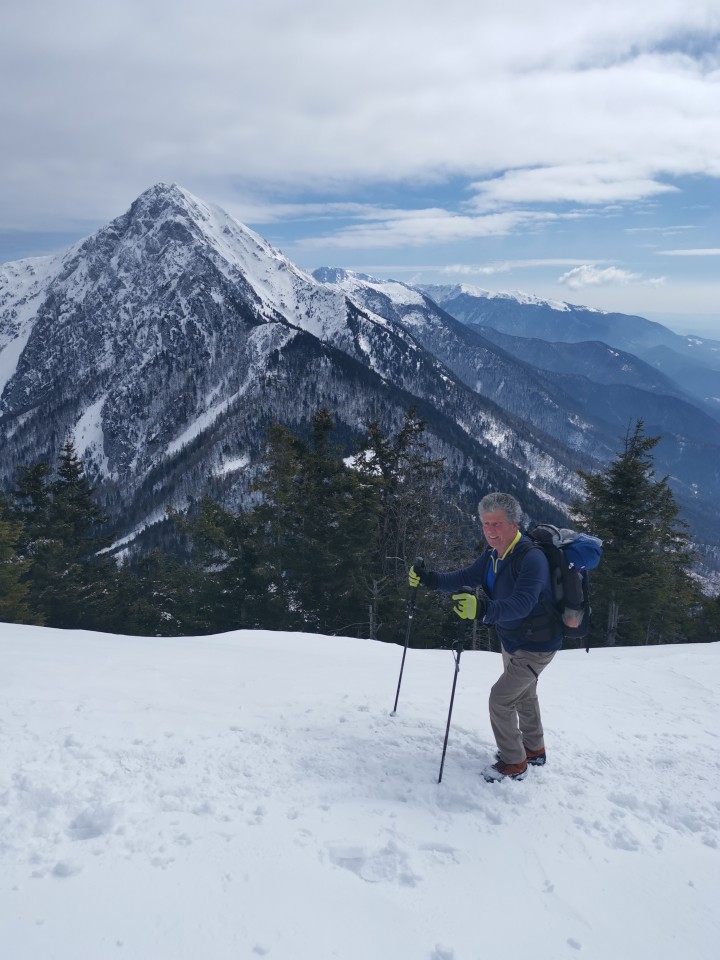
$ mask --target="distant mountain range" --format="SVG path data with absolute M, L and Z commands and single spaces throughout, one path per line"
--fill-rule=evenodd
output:
M 661 324 L 636 316 L 605 312 L 561 302 L 544 300 L 532 296 L 494 293 L 462 284 L 424 286 L 419 288 L 455 318 L 473 327 L 490 328 L 501 334 L 550 342 L 555 344 L 597 341 L 634 355 L 678 382 L 683 392 L 699 399 L 711 407 L 716 414 L 720 411 L 720 341 L 698 336 L 676 334 Z
M 720 342 L 679 337 L 658 324 L 631 316 L 613 315 L 527 297 L 496 296 L 465 287 L 409 287 L 397 281 L 385 281 L 342 270 L 315 270 L 315 278 L 339 287 L 359 303 L 408 330 L 468 386 L 492 398 L 505 409 L 571 448 L 606 462 L 619 450 L 631 419 L 643 418 L 647 434 L 663 437 L 654 453 L 658 475 L 669 474 L 675 494 L 696 531 L 716 526 L 716 508 L 702 493 L 720 488 L 720 418 L 711 398 L 693 397 L 674 380 L 632 354 L 596 340 L 580 342 L 576 338 L 587 331 L 590 317 L 599 317 L 601 330 L 621 329 L 623 342 L 652 341 L 653 336 L 684 346 L 686 339 L 695 343 L 709 373 L 720 356 Z M 548 335 L 561 328 L 559 318 L 564 318 L 565 343 L 507 334 L 468 322 L 469 318 L 485 316 L 489 304 L 498 328 L 537 329 Z
M 576 469 L 599 469 L 616 451 L 630 417 L 644 416 L 648 431 L 664 434 L 657 469 L 671 473 L 679 500 L 705 553 L 707 570 L 720 569 L 720 428 L 715 401 L 700 396 L 627 346 L 642 341 L 642 350 L 669 349 L 684 365 L 702 363 L 709 376 L 718 372 L 709 362 L 720 345 L 700 340 L 694 354 L 663 327 L 642 319 L 469 293 L 466 288 L 416 288 L 327 268 L 308 275 L 249 229 L 177 186 L 158 184 L 141 195 L 124 214 L 62 255 L 16 262 L 0 267 L 0 451 L 6 484 L 20 464 L 53 458 L 68 435 L 82 455 L 118 539 L 129 539 L 162 516 L 167 505 L 183 506 L 206 493 L 229 505 L 244 503 L 272 420 L 304 432 L 315 409 L 328 406 L 348 442 L 376 418 L 390 431 L 399 427 L 411 405 L 426 419 L 432 453 L 446 458 L 448 494 L 469 502 L 492 487 L 514 490 L 523 500 L 530 519 L 557 519 L 579 490 Z M 531 338 L 518 317 L 528 309 L 544 319 Z M 565 343 L 548 342 L 557 314 L 565 318 Z M 632 328 L 621 341 L 597 342 L 624 325 Z M 493 324 L 481 309 L 491 304 Z M 586 328 L 590 343 L 576 343 Z

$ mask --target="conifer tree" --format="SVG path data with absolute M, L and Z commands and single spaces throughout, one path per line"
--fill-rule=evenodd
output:
M 679 510 L 666 477 L 658 479 L 653 468 L 652 451 L 661 437 L 645 437 L 643 421 L 639 419 L 626 435 L 623 448 L 604 474 L 578 473 L 585 485 L 585 498 L 573 503 L 573 512 L 582 528 L 602 538 L 604 542 L 603 560 L 592 576 L 594 622 L 593 633 L 608 644 L 640 644 L 676 641 L 684 637 L 691 609 L 699 597 L 690 573 L 692 560 L 686 523 L 679 516 Z
M 713 597 L 707 597 L 703 599 L 693 619 L 691 628 L 690 639 L 694 642 L 713 642 L 720 641 L 720 594 Z
M 365 569 L 365 593 L 370 613 L 370 636 L 383 640 L 400 641 L 404 638 L 407 616 L 404 601 L 408 594 L 407 576 L 409 567 L 418 557 L 441 558 L 444 564 L 451 564 L 460 546 L 456 536 L 451 533 L 441 510 L 440 482 L 443 471 L 443 459 L 432 456 L 425 436 L 426 424 L 410 407 L 400 428 L 394 435 L 385 434 L 378 421 L 370 423 L 356 465 L 361 474 L 379 480 L 380 507 L 373 533 L 374 539 L 373 563 Z M 448 621 L 448 607 L 441 595 L 421 590 L 415 620 L 413 644 L 438 646 L 451 635 L 454 624 Z
M 278 425 L 270 430 L 265 473 L 256 486 L 264 495 L 264 502 L 255 512 L 259 547 L 258 573 L 266 582 L 265 612 L 270 624 L 281 621 L 296 628 L 332 633 L 365 633 L 367 622 L 361 588 L 361 572 L 367 565 L 373 549 L 371 531 L 377 510 L 376 482 L 345 465 L 340 447 L 332 440 L 333 422 L 327 410 L 321 409 L 312 418 L 309 438 L 303 441 Z
M 131 571 L 124 568 L 118 572 L 117 610 L 122 611 L 123 625 L 115 629 L 119 632 L 143 636 L 179 636 L 214 633 L 213 624 L 198 623 L 196 612 L 198 582 L 202 579 L 199 572 L 182 564 L 173 555 L 154 550 Z
M 99 546 L 99 529 L 108 521 L 93 498 L 93 490 L 85 474 L 84 465 L 75 450 L 72 441 L 68 439 L 63 446 L 59 456 L 56 480 L 51 483 L 52 509 L 50 513 L 51 528 L 50 532 L 65 544 L 75 546 L 81 555 L 90 552 L 86 549 L 89 542 L 92 549 L 97 550 Z
M 98 529 L 107 521 L 93 499 L 93 492 L 72 442 L 68 440 L 60 452 L 56 479 L 50 480 L 50 468 L 45 462 L 21 469 L 17 479 L 13 515 L 24 525 L 19 544 L 20 552 L 29 563 L 27 578 L 31 607 L 42 615 L 49 626 L 111 629 L 115 618 L 114 599 L 116 569 L 113 563 L 97 553 L 108 542 L 98 536 Z
M 8 505 L 4 498 L 0 497 L 0 621 L 15 623 L 42 623 L 42 618 L 33 614 L 29 605 L 29 588 L 23 578 L 29 568 L 29 562 L 20 558 L 17 551 L 22 532 L 22 523 L 11 522 Z
M 268 585 L 258 569 L 258 531 L 254 513 L 231 513 L 209 498 L 204 498 L 197 516 L 192 519 L 182 518 L 176 513 L 170 512 L 179 527 L 192 541 L 193 568 L 195 576 L 192 586 L 192 619 L 197 632 L 218 632 L 236 629 L 266 626 L 265 609 Z
M 378 533 L 383 576 L 404 577 L 409 563 L 420 553 L 424 553 L 431 535 L 432 519 L 436 514 L 437 484 L 442 475 L 443 461 L 430 456 L 425 436 L 426 424 L 412 407 L 406 414 L 403 425 L 394 436 L 385 435 L 377 421 L 369 424 L 364 455 L 358 460 L 358 467 L 363 472 L 381 479 L 381 503 Z

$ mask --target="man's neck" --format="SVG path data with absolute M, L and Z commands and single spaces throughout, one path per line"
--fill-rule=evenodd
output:
M 495 558 L 501 561 L 505 559 L 507 555 L 511 552 L 519 540 L 521 536 L 520 530 L 518 530 L 515 536 L 501 556 L 499 556 L 498 550 L 493 549 L 492 553 L 494 554 Z

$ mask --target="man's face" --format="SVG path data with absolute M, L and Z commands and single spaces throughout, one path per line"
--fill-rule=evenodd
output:
M 485 512 L 481 516 L 484 537 L 491 548 L 497 551 L 498 556 L 502 556 L 515 538 L 518 530 L 518 524 L 509 522 L 503 510 Z

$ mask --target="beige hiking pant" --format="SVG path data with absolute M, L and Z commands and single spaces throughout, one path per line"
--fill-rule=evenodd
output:
M 525 759 L 525 747 L 531 750 L 544 749 L 543 731 L 537 692 L 537 681 L 540 674 L 551 661 L 556 651 L 538 653 L 524 650 L 509 654 L 502 650 L 504 672 L 491 689 L 489 700 L 490 720 L 501 759 L 510 764 L 522 763 Z

